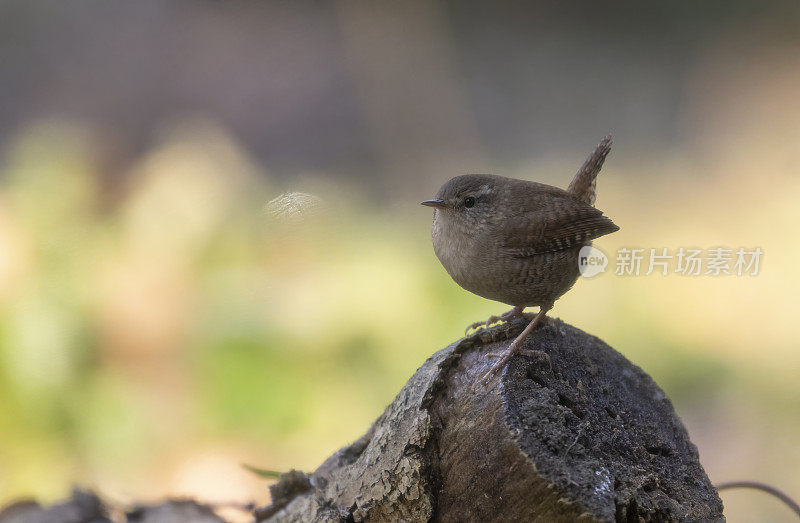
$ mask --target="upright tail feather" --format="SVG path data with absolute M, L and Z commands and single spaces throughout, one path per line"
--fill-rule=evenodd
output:
M 568 187 L 567 191 L 580 200 L 593 206 L 596 198 L 596 179 L 597 175 L 601 169 L 606 157 L 610 151 L 612 143 L 612 139 L 610 135 L 603 138 L 594 151 L 588 158 L 576 174 Z

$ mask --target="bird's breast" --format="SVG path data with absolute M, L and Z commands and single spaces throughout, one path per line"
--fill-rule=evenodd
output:
M 489 224 L 485 223 L 472 224 L 459 222 L 448 218 L 437 211 L 434 220 L 432 230 L 432 237 L 434 249 L 436 255 L 450 276 L 460 285 L 466 289 L 479 294 L 479 288 L 485 283 L 497 256 L 496 238 L 491 233 Z

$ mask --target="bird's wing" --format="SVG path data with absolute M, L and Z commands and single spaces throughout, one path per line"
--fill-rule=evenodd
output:
M 523 257 L 568 249 L 607 234 L 617 231 L 619 227 L 597 209 L 570 196 L 564 196 L 539 200 L 537 209 L 511 216 L 503 228 L 503 248 L 512 256 Z

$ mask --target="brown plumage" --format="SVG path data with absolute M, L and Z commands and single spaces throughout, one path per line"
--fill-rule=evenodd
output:
M 583 165 L 573 178 L 567 190 L 571 194 L 575 196 L 580 200 L 593 206 L 596 198 L 596 177 L 601 169 L 604 162 L 611 149 L 612 141 L 611 136 L 605 136 L 598 145 L 595 150 L 587 159 Z
M 540 306 L 540 311 L 492 370 L 499 368 L 517 351 L 526 336 L 560 297 L 571 288 L 579 276 L 578 254 L 581 248 L 597 238 L 620 229 L 592 205 L 595 199 L 595 179 L 611 146 L 611 138 L 606 136 L 578 172 L 566 190 L 539 183 L 490 175 L 464 175 L 453 178 L 442 186 L 435 199 L 422 203 L 435 208 L 432 232 L 434 251 L 450 276 L 463 288 L 480 296 L 511 305 L 515 308 L 501 316 L 477 323 L 473 327 L 522 315 L 526 306 Z

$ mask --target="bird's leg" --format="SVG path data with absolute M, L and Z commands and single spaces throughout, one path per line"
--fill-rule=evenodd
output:
M 517 336 L 503 353 L 501 353 L 500 358 L 483 376 L 481 380 L 484 385 L 487 383 L 491 376 L 501 370 L 513 356 L 521 351 L 521 347 L 524 341 L 538 324 L 546 317 L 546 313 L 550 310 L 550 307 L 541 307 L 539 311 L 524 330 Z
M 524 306 L 515 306 L 514 308 L 498 316 L 492 315 L 485 321 L 476 322 L 470 325 L 466 328 L 465 333 L 470 331 L 479 327 L 488 326 L 496 322 L 505 321 L 521 316 L 529 317 L 533 318 L 535 316 L 524 313 Z
M 488 352 L 485 357 L 492 358 L 500 358 L 508 356 L 508 350 L 512 348 L 517 341 L 520 348 L 528 332 L 529 333 L 534 328 L 530 325 L 535 321 L 542 324 L 546 323 L 548 319 L 546 312 L 550 309 L 540 308 L 540 311 L 535 314 L 531 313 L 523 315 L 532 321 L 512 343 L 508 348 L 499 352 Z M 541 353 L 543 352 L 533 349 L 515 349 L 515 354 L 520 354 L 533 355 L 533 353 Z

